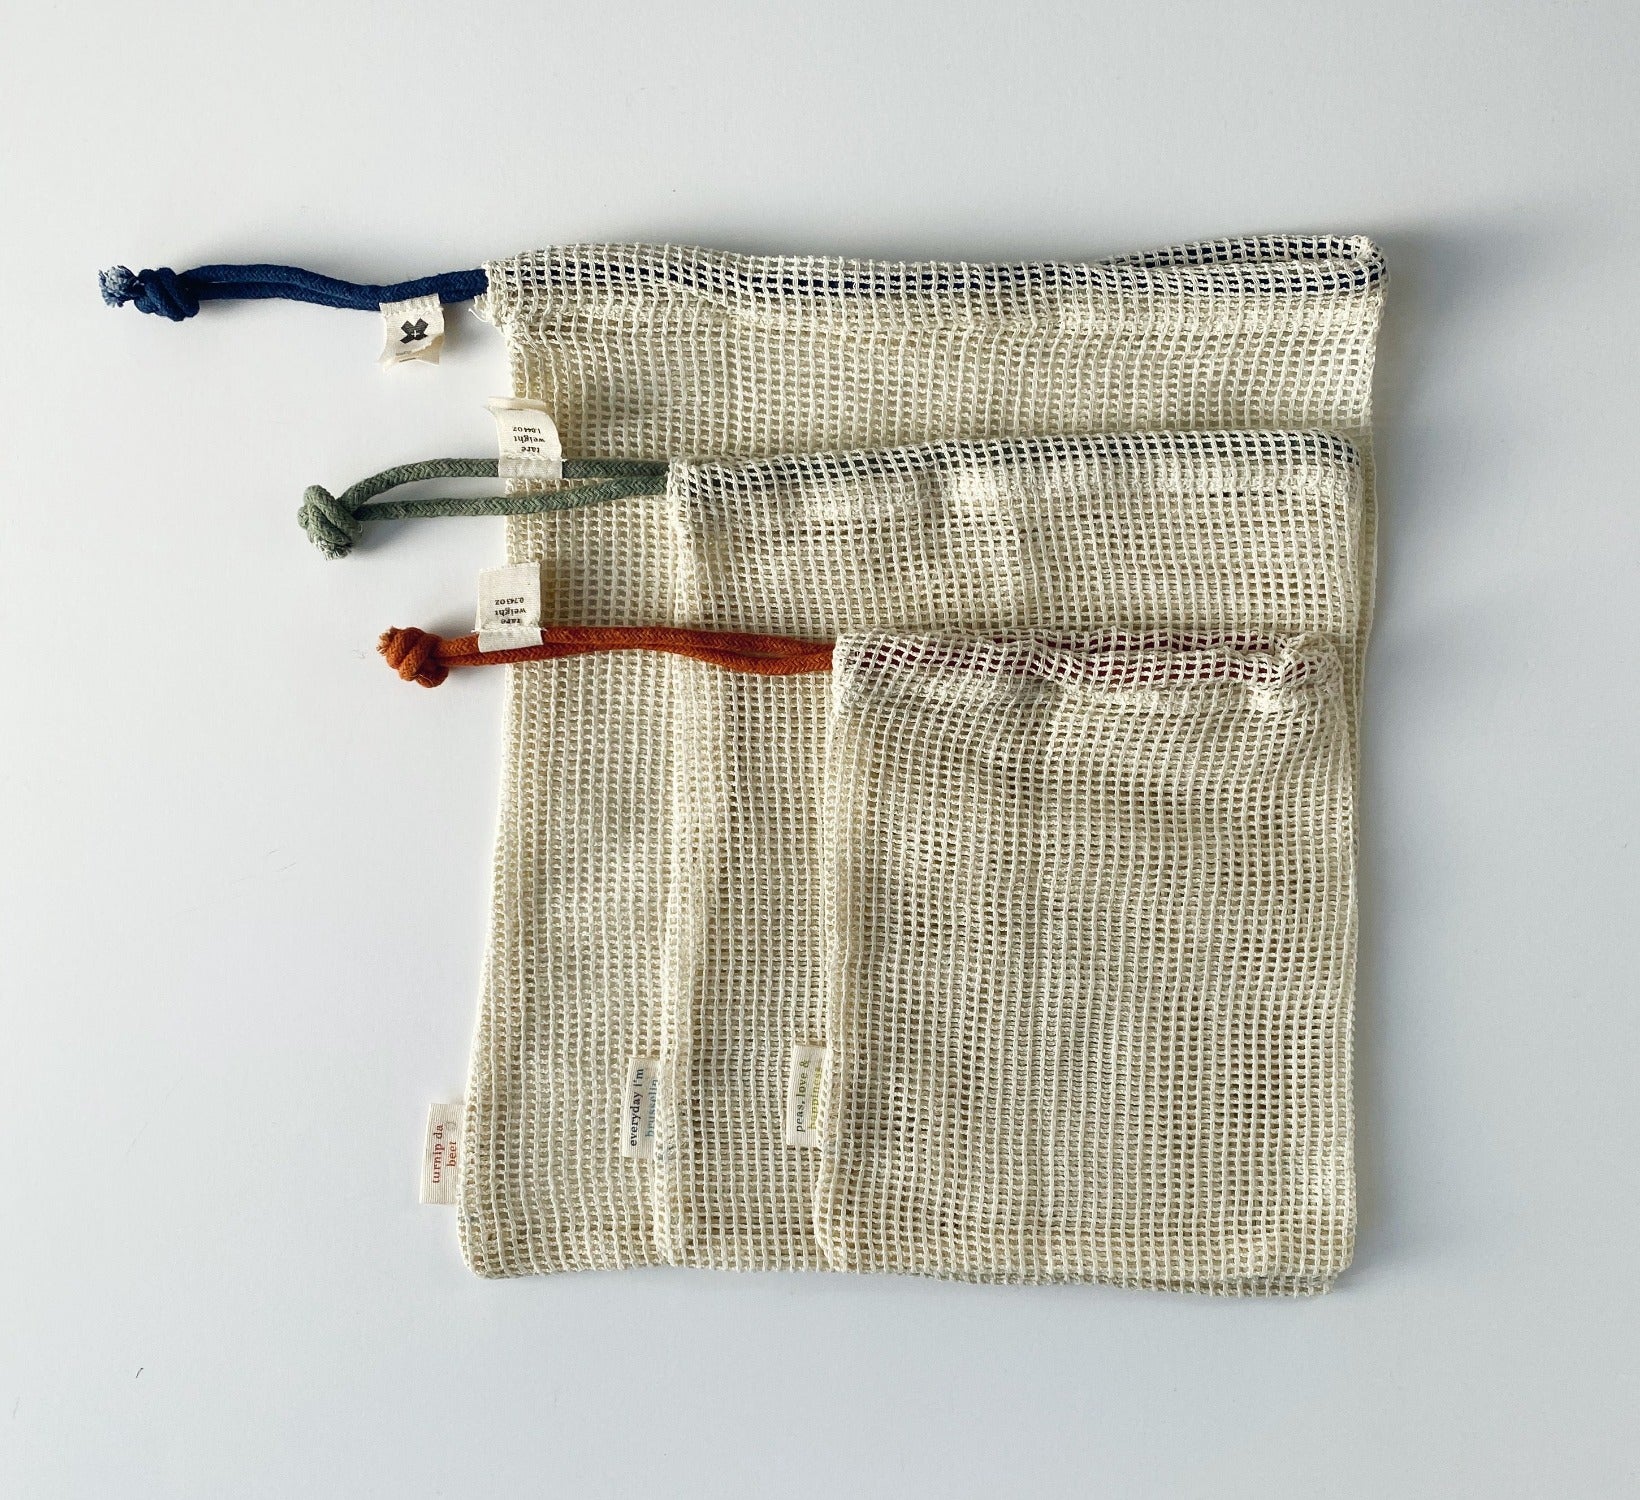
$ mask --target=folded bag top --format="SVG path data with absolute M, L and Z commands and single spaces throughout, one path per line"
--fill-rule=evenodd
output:
M 1278 235 L 1216 241 L 1092 263 L 946 264 L 748 256 L 684 247 L 610 245 L 552 249 L 486 265 L 488 289 L 474 306 L 507 338 L 516 391 L 548 399 L 569 454 L 653 458 L 800 453 L 944 439 L 1167 428 L 1324 427 L 1355 434 L 1363 428 L 1385 268 L 1378 249 L 1364 237 Z

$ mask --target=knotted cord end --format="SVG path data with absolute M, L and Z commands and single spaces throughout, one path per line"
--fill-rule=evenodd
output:
M 103 270 L 98 274 L 102 298 L 108 306 L 118 308 L 135 297 L 136 276 L 128 267 L 114 266 Z
M 416 682 L 425 687 L 436 687 L 447 679 L 448 667 L 436 654 L 443 638 L 413 627 L 401 628 L 394 627 L 384 632 L 379 639 L 378 650 L 402 680 Z
M 307 487 L 298 515 L 298 522 L 316 547 L 330 559 L 339 559 L 348 555 L 362 532 L 362 523 L 355 512 L 320 485 Z
M 102 299 L 113 308 L 132 302 L 141 312 L 163 316 L 173 321 L 181 321 L 196 314 L 200 305 L 197 297 L 179 274 L 169 268 L 147 269 L 135 274 L 125 266 L 115 266 L 98 273 Z

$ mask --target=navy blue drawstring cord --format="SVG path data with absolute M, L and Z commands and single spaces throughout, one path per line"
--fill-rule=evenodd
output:
M 375 310 L 382 305 L 436 294 L 443 303 L 465 302 L 486 292 L 488 274 L 481 268 L 435 275 L 387 285 L 358 284 L 325 276 L 296 267 L 254 264 L 250 265 L 206 265 L 179 273 L 168 268 L 146 269 L 137 274 L 120 265 L 100 272 L 102 299 L 112 308 L 133 302 L 139 311 L 181 321 L 198 313 L 201 302 L 209 300 L 282 299 L 340 308 Z

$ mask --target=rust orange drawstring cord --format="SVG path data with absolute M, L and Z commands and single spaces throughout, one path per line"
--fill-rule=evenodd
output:
M 730 671 L 777 677 L 830 671 L 834 646 L 787 637 L 660 626 L 621 627 L 554 626 L 542 628 L 540 645 L 498 651 L 480 652 L 476 633 L 449 639 L 411 627 L 390 629 L 381 635 L 377 649 L 402 679 L 433 688 L 444 681 L 451 667 L 551 660 L 610 651 L 644 650 L 667 653 L 705 662 Z

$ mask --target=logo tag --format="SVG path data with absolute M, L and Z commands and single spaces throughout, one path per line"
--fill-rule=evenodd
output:
M 379 362 L 385 366 L 416 362 L 439 363 L 445 331 L 443 306 L 436 294 L 400 302 L 381 304 L 384 343 Z

